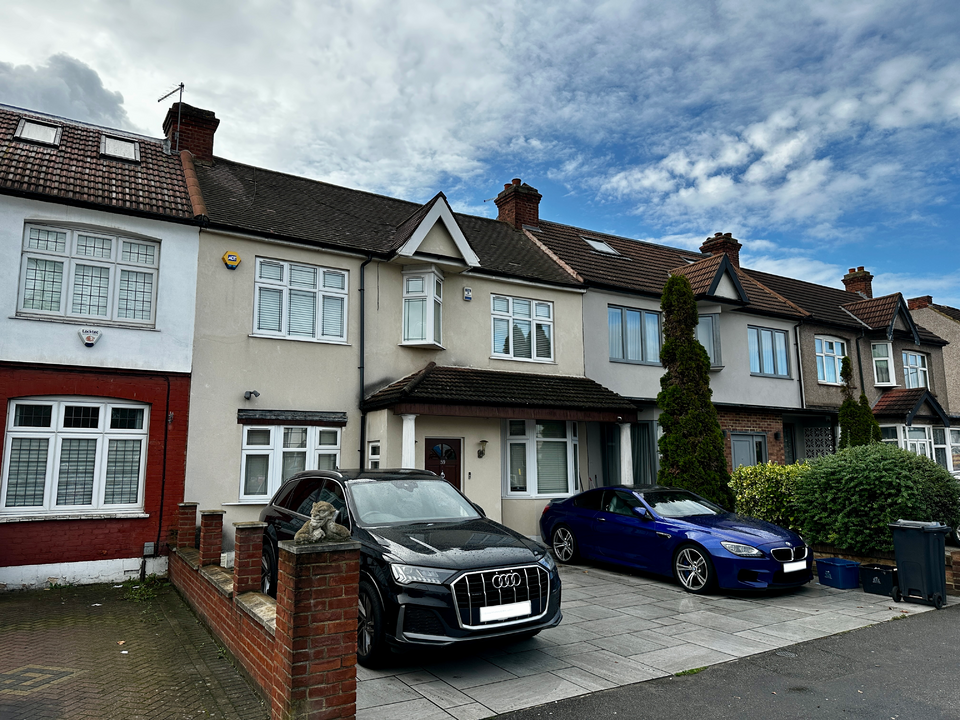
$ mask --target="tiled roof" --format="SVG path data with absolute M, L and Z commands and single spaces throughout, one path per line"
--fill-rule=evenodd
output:
M 954 308 L 954 307 L 931 303 L 929 306 L 939 312 L 960 323 L 960 309 Z
M 895 315 L 902 301 L 902 297 L 898 292 L 890 295 L 856 301 L 842 306 L 849 312 L 870 328 L 877 330 L 886 330 L 895 319 Z
M 432 205 L 415 203 L 215 158 L 212 164 L 195 164 L 211 225 L 271 236 L 315 246 L 335 247 L 386 256 L 397 250 L 410 235 L 417 217 L 422 218 Z M 577 282 L 520 231 L 501 221 L 455 213 L 455 218 L 468 242 L 480 259 L 481 267 L 473 271 L 504 275 L 570 286 Z
M 859 304 L 863 299 L 851 292 L 778 275 L 758 271 L 751 269 L 743 269 L 746 274 L 798 306 L 809 314 L 809 320 L 859 330 L 864 329 L 864 323 L 852 316 L 844 307 Z M 923 343 L 944 344 L 943 340 L 933 333 L 917 324 L 918 335 Z
M 193 214 L 179 155 L 165 153 L 162 141 L 21 110 L 0 105 L 0 192 L 35 197 L 46 200 L 105 207 L 114 210 L 192 220 Z M 21 117 L 62 127 L 59 146 L 44 145 L 14 138 Z M 137 140 L 141 159 L 138 163 L 100 156 L 101 136 L 105 134 Z
M 873 406 L 873 415 L 878 416 L 893 416 L 905 419 L 909 425 L 925 403 L 933 411 L 933 415 L 946 425 L 950 424 L 948 417 L 940 404 L 927 388 L 898 388 L 884 393 Z
M 670 274 L 679 274 L 687 277 L 694 295 L 703 295 L 709 292 L 718 271 L 725 257 L 722 253 L 699 261 L 672 269 Z
M 590 379 L 582 377 L 499 371 L 473 368 L 440 366 L 430 363 L 422 370 L 392 383 L 368 397 L 364 403 L 364 409 L 369 410 L 391 406 L 401 403 L 428 403 L 554 409 L 598 410 L 632 412 L 636 409 L 630 401 Z

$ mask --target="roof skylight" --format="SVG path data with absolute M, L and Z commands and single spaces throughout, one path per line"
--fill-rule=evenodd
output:
M 62 128 L 58 126 L 39 122 L 22 118 L 15 133 L 15 138 L 48 145 L 58 146 L 61 136 Z
M 606 254 L 615 255 L 619 255 L 619 253 L 604 241 L 598 239 L 581 236 L 582 239 L 595 250 Z
M 102 135 L 100 153 L 103 155 L 135 162 L 139 162 L 140 159 L 138 143 L 135 141 L 106 135 Z

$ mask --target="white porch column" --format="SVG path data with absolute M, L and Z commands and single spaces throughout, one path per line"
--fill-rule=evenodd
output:
M 416 468 L 416 444 L 415 439 L 416 419 L 417 415 L 413 414 L 401 414 L 402 424 L 401 467 L 411 469 Z
M 631 423 L 619 423 L 620 433 L 620 484 L 631 486 L 634 484 L 633 471 L 633 457 L 632 448 Z

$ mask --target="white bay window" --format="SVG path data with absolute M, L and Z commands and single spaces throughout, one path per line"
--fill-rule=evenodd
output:
M 904 370 L 904 379 L 906 388 L 925 388 L 929 387 L 927 363 L 926 355 L 919 353 L 904 351 L 902 355 Z
M 436 348 L 442 347 L 442 317 L 443 279 L 440 271 L 433 268 L 418 268 L 404 271 L 402 275 L 403 289 L 402 332 L 402 344 L 424 346 Z

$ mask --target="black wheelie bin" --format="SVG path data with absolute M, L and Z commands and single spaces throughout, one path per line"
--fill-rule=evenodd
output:
M 937 609 L 942 609 L 946 596 L 945 561 L 945 536 L 952 529 L 937 522 L 921 522 L 902 519 L 888 525 L 893 531 L 894 546 L 897 566 L 898 590 L 894 590 L 893 597 L 895 601 L 905 600 L 930 604 Z

